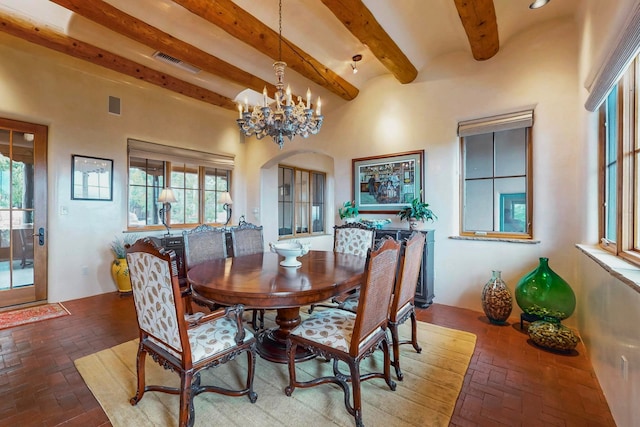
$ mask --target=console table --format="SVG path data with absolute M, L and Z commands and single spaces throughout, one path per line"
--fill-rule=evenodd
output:
M 435 230 L 415 230 L 425 234 L 425 244 L 419 277 L 416 285 L 415 302 L 416 306 L 424 308 L 429 306 L 433 303 L 434 293 L 434 238 Z M 408 238 L 413 231 L 406 228 L 384 228 L 375 230 L 375 239 L 376 243 L 385 236 L 389 236 L 397 240 L 403 240 Z

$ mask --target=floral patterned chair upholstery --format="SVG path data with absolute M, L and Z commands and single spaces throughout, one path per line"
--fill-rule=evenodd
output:
M 139 330 L 139 346 L 137 356 L 137 391 L 130 401 L 135 406 L 148 390 L 180 395 L 179 426 L 192 426 L 195 418 L 193 402 L 194 396 L 203 392 L 214 392 L 229 396 L 247 396 L 252 404 L 258 397 L 253 388 L 256 354 L 256 340 L 252 332 L 244 327 L 242 320 L 243 309 L 241 305 L 230 307 L 205 315 L 194 321 L 186 321 L 184 303 L 180 289 L 173 251 L 166 252 L 158 247 L 149 239 L 142 239 L 127 248 L 127 258 Z M 240 390 L 232 390 L 216 386 L 199 384 L 201 371 L 235 360 L 241 353 L 247 353 L 247 374 L 245 387 Z M 181 384 L 180 389 L 159 385 L 146 385 L 145 374 L 145 362 L 147 353 L 163 367 L 180 374 Z
M 368 251 L 373 245 L 374 241 L 375 229 L 358 222 L 348 223 L 338 226 L 334 226 L 334 252 L 352 254 L 359 256 L 366 256 Z
M 328 383 L 334 383 L 340 386 L 345 394 L 345 405 L 348 412 L 354 416 L 357 426 L 363 426 L 360 382 L 375 378 L 384 378 L 390 389 L 395 390 L 396 384 L 391 379 L 389 345 L 387 333 L 388 319 L 388 309 L 393 289 L 400 248 L 400 243 L 386 236 L 380 243 L 378 248 L 370 252 L 364 281 L 360 290 L 360 302 L 356 313 L 334 308 L 318 311 L 295 327 L 288 336 L 286 347 L 288 357 L 289 383 L 284 392 L 290 397 L 296 388 L 306 388 Z M 297 346 L 301 346 L 315 354 L 334 361 L 334 375 L 316 378 L 308 381 L 297 381 L 295 359 Z M 360 362 L 380 348 L 384 352 L 383 372 L 374 372 L 360 373 Z M 349 367 L 350 372 L 347 376 L 338 370 L 338 361 L 344 361 Z M 353 403 L 351 402 L 349 383 L 353 392 Z
M 373 245 L 375 236 L 375 229 L 359 222 L 352 222 L 337 226 L 334 226 L 334 252 L 350 254 L 365 257 Z M 308 311 L 310 315 L 314 311 L 316 307 L 337 307 L 344 302 L 355 297 L 357 302 L 358 289 L 346 294 L 337 296 L 332 298 L 330 303 L 312 304 Z

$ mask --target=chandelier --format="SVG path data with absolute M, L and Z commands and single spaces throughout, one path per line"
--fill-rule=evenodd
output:
M 263 100 L 262 105 L 255 105 L 251 111 L 246 98 L 244 104 L 238 104 L 239 117 L 237 121 L 240 131 L 246 136 L 255 135 L 258 140 L 270 135 L 282 150 L 284 143 L 284 136 L 291 140 L 297 135 L 307 138 L 311 134 L 317 134 L 320 130 L 324 118 L 321 114 L 321 100 L 318 96 L 315 114 L 310 104 L 311 93 L 308 88 L 306 95 L 306 104 L 299 95 L 296 102 L 293 101 L 290 86 L 284 91 L 284 71 L 287 65 L 282 60 L 282 0 L 279 0 L 279 60 L 273 64 L 276 76 L 276 91 L 274 95 L 274 100 L 270 100 L 265 86 L 263 93 Z M 275 111 L 268 105 L 275 102 Z

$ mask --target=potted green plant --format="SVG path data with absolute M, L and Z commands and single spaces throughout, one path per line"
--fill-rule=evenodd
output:
M 338 211 L 339 217 L 347 222 L 353 222 L 359 214 L 358 209 L 354 201 L 346 201 Z
M 437 217 L 429 207 L 429 204 L 421 201 L 420 197 L 416 197 L 411 201 L 410 205 L 399 211 L 397 215 L 399 216 L 401 220 L 405 220 L 409 222 L 410 229 L 414 230 L 418 228 L 418 222 L 431 221 L 433 222 Z
M 115 258 L 111 266 L 111 271 L 112 277 L 121 294 L 126 294 L 131 292 L 131 285 L 129 277 L 129 271 L 126 256 L 126 245 L 134 243 L 137 239 L 137 235 L 129 234 L 122 238 L 115 237 L 110 246 L 113 254 Z

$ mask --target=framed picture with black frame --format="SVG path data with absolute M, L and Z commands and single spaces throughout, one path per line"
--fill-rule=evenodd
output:
M 396 213 L 410 204 L 413 199 L 421 196 L 423 185 L 423 172 L 424 150 L 407 152 L 387 155 L 352 159 L 353 200 L 360 213 Z
M 72 159 L 71 166 L 72 170 L 71 179 L 71 200 L 79 200 L 113 201 L 113 160 L 109 159 L 84 156 L 82 155 L 72 155 Z

